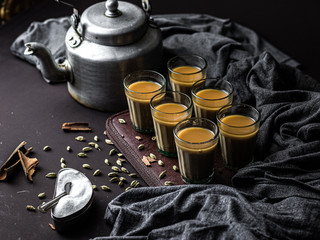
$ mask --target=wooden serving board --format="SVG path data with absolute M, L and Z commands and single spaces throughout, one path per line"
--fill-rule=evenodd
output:
M 135 168 L 137 172 L 149 186 L 159 186 L 164 185 L 166 181 L 170 181 L 177 185 L 185 184 L 181 178 L 180 173 L 173 170 L 173 165 L 179 166 L 177 158 L 170 158 L 160 154 L 157 149 L 156 141 L 152 140 L 153 134 L 144 134 L 136 132 L 133 128 L 130 118 L 129 111 L 127 110 L 115 114 L 108 118 L 106 122 L 106 134 L 114 144 L 119 151 L 123 153 L 128 162 Z M 215 166 L 215 173 L 211 184 L 218 184 L 231 185 L 231 179 L 234 174 L 235 173 L 224 167 L 223 163 L 222 163 L 220 151 L 218 151 Z M 149 156 L 150 153 L 156 154 L 157 160 L 161 159 L 164 162 L 164 166 L 159 166 L 157 162 L 151 163 L 151 166 L 146 166 L 141 159 L 145 156 Z M 159 177 L 160 173 L 166 169 L 166 176 L 161 179 Z M 144 148 L 141 150 L 137 149 L 140 144 L 144 144 Z M 126 123 L 120 123 L 118 119 L 124 119 Z M 136 139 L 136 135 L 142 138 L 140 140 Z

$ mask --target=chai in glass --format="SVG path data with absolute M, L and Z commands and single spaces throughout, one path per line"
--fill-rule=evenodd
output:
M 254 160 L 254 153 L 257 135 L 259 129 L 260 119 L 260 113 L 256 109 L 251 106 L 244 104 L 238 104 L 234 105 L 228 105 L 220 109 L 217 114 L 217 124 L 219 128 L 220 132 L 220 142 L 222 158 L 225 166 L 235 171 L 245 166 L 250 163 Z
M 208 183 L 212 180 L 214 173 L 214 165 L 216 158 L 216 150 L 217 152 L 219 130 L 217 126 L 213 121 L 203 118 L 191 118 L 179 122 L 174 129 L 174 133 L 180 172 L 183 182 L 195 184 Z
M 191 88 L 193 84 L 197 81 L 206 77 L 207 69 L 207 63 L 205 59 L 200 56 L 196 55 L 185 55 L 183 56 L 177 56 L 170 59 L 167 64 L 168 71 L 171 87 L 173 91 L 179 91 L 185 93 L 191 97 Z
M 190 118 L 192 114 L 192 101 L 190 97 L 183 93 L 179 92 L 171 91 L 167 91 L 156 95 L 151 99 L 150 103 L 153 121 L 154 128 L 157 141 L 157 147 L 159 152 L 164 155 L 170 157 L 176 157 L 177 155 L 173 132 L 173 129 L 178 122 L 187 118 Z
M 211 120 L 216 123 L 216 115 L 219 109 L 224 106 L 232 103 L 233 99 L 233 86 L 228 81 L 220 79 L 203 79 L 198 81 L 193 85 L 191 90 L 194 107 L 195 116 L 201 118 L 206 118 Z
M 142 133 L 149 133 L 154 132 L 154 130 L 150 107 L 149 103 L 152 97 L 157 94 L 166 90 L 166 81 L 164 77 L 159 73 L 154 71 L 148 70 L 141 70 L 127 75 L 123 82 L 129 110 L 130 116 L 131 121 L 135 130 Z

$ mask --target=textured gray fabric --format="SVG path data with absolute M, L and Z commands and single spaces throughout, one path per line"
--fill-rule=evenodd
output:
M 239 170 L 232 180 L 234 187 L 219 185 L 204 185 L 149 188 L 133 189 L 119 196 L 108 205 L 105 216 L 106 221 L 113 226 L 112 237 L 101 237 L 96 239 L 320 239 L 320 233 L 320 91 L 320 83 L 303 74 L 299 70 L 277 62 L 269 53 L 263 53 L 259 56 L 246 58 L 230 64 L 224 77 L 234 85 L 235 91 L 235 102 L 244 102 L 255 106 L 261 113 L 261 126 L 258 139 L 254 163 Z
M 38 42 L 43 44 L 48 47 L 53 56 L 57 63 L 62 63 L 65 58 L 65 37 L 66 33 L 70 26 L 69 17 L 64 17 L 60 18 L 55 18 L 49 19 L 43 22 L 35 22 L 31 23 L 27 30 L 20 35 L 13 43 L 10 48 L 11 52 L 18 57 L 29 62 L 30 63 L 35 65 L 40 71 L 40 65 L 36 57 L 32 55 L 24 55 L 25 48 L 25 44 L 29 42 Z
M 195 53 L 205 58 L 208 62 L 208 76 L 213 77 L 222 76 L 225 72 L 228 64 L 248 56 L 257 55 L 264 51 L 270 52 L 278 61 L 295 67 L 299 65 L 296 61 L 280 51 L 259 36 L 252 30 L 226 19 L 222 19 L 204 14 L 177 14 L 173 15 L 155 15 L 153 18 L 162 31 L 165 57 L 164 58 L 164 64 L 171 57 L 175 55 L 188 54 Z M 65 35 L 70 26 L 69 16 L 55 19 L 49 19 L 43 22 L 33 22 L 26 31 L 21 34 L 13 43 L 11 47 L 11 52 L 18 57 L 36 65 L 40 71 L 37 59 L 32 55 L 28 56 L 24 55 L 25 43 L 30 42 L 39 42 L 47 46 L 56 61 L 60 63 L 65 59 Z
M 111 236 L 99 237 L 95 239 L 320 239 L 320 82 L 306 75 L 297 69 L 298 63 L 265 41 L 253 31 L 229 20 L 221 19 L 206 15 L 158 15 L 153 18 L 163 32 L 164 62 L 174 55 L 197 53 L 208 60 L 208 77 L 224 77 L 234 85 L 234 102 L 243 102 L 256 107 L 261 113 L 261 126 L 258 137 L 254 163 L 239 170 L 233 179 L 233 187 L 212 184 L 132 189 L 122 194 L 108 204 L 105 216 L 107 223 L 113 226 Z M 13 54 L 20 55 L 26 36 L 22 34 L 12 46 Z M 51 31 L 58 27 L 61 33 L 68 28 L 58 24 L 43 31 Z M 38 34 L 32 33 L 30 38 Z M 56 42 L 50 38 L 50 43 Z M 63 52 L 64 46 L 59 46 Z

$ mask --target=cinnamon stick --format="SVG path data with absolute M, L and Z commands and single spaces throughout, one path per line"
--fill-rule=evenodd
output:
M 22 141 L 16 148 L 9 157 L 5 163 L 1 166 L 0 171 L 0 181 L 2 181 L 6 179 L 10 172 L 11 173 L 13 171 L 20 162 L 20 160 L 18 152 L 19 151 L 23 152 L 26 155 L 31 152 L 32 148 L 26 149 L 25 148 L 26 142 L 24 141 Z
M 67 131 L 91 131 L 92 129 L 90 128 L 88 123 L 82 122 L 70 122 L 66 123 L 63 123 L 62 126 L 62 130 Z

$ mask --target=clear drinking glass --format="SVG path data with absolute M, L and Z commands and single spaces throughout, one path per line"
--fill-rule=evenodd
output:
M 233 87 L 230 82 L 222 79 L 210 79 L 206 78 L 208 79 L 203 79 L 198 81 L 193 85 L 191 90 L 194 107 L 195 115 L 196 117 L 207 118 L 215 122 L 216 124 L 216 114 L 220 108 L 226 105 L 232 104 L 233 98 Z
M 168 72 L 169 77 L 171 86 L 173 91 L 179 91 L 185 93 L 191 97 L 191 88 L 193 84 L 197 81 L 206 77 L 207 69 L 207 63 L 205 59 L 200 56 L 196 55 L 186 55 L 182 56 L 176 56 L 170 59 L 167 64 Z
M 208 183 L 212 180 L 214 173 L 214 164 L 215 162 L 219 136 L 219 130 L 216 124 L 211 120 L 203 118 L 191 118 L 179 122 L 174 129 L 174 134 L 179 164 L 180 173 L 183 180 L 187 183 L 192 183 L 197 184 L 204 183 Z
M 135 130 L 142 133 L 150 133 L 154 131 L 153 124 L 150 107 L 149 103 L 152 97 L 157 94 L 166 90 L 166 81 L 164 77 L 159 73 L 154 71 L 148 70 L 143 70 L 134 72 L 126 76 L 123 82 L 124 87 L 129 109 L 131 121 Z
M 218 111 L 217 116 L 217 124 L 219 128 L 220 132 L 220 142 L 222 157 L 225 166 L 231 169 L 236 171 L 250 163 L 254 160 L 254 153 L 256 141 L 257 134 L 259 129 L 260 121 L 260 113 L 253 107 L 249 105 L 245 104 L 237 104 L 233 105 L 229 105 L 225 106 Z
M 157 146 L 160 153 L 166 156 L 171 157 L 176 157 L 177 155 L 175 143 L 173 133 L 173 129 L 178 122 L 187 118 L 191 117 L 193 104 L 191 98 L 187 95 L 183 93 L 179 92 L 171 91 L 165 91 L 167 92 L 160 93 L 156 95 L 151 99 L 150 103 L 153 121 L 154 128 L 157 141 Z

